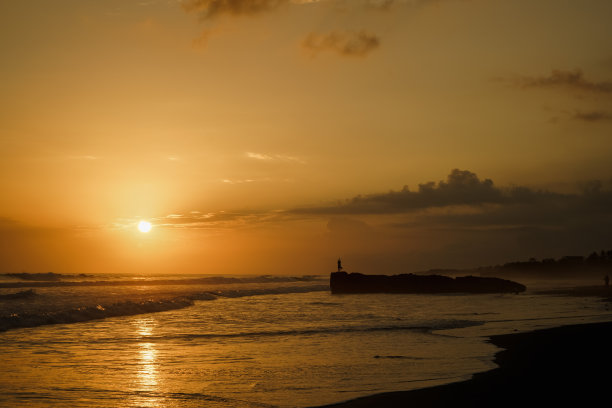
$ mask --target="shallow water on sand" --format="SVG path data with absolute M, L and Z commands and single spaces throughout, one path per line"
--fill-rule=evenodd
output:
M 404 390 L 455 381 L 494 367 L 491 358 L 497 350 L 481 336 L 582 322 L 612 320 L 607 304 L 597 299 L 545 296 L 526 293 L 519 295 L 335 295 L 321 290 L 302 293 L 266 293 L 250 296 L 218 297 L 213 300 L 196 300 L 191 306 L 162 312 L 116 317 L 80 323 L 51 325 L 10 330 L 0 334 L 0 406 L 141 407 L 208 407 L 309 406 L 334 402 L 385 391 Z M 110 288 L 97 288 L 106 297 Z M 127 290 L 120 293 L 123 298 L 130 298 Z

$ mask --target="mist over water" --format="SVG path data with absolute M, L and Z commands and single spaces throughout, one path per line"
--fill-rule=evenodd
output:
M 3 357 L 0 378 L 0 406 L 143 407 L 302 407 L 334 402 L 380 392 L 418 388 L 468 378 L 471 374 L 493 368 L 492 357 L 497 349 L 482 336 L 583 322 L 612 320 L 608 304 L 596 299 L 538 295 L 530 291 L 520 295 L 330 295 L 324 277 L 300 281 L 270 277 L 258 282 L 236 282 L 232 284 L 156 284 L 157 278 L 140 285 L 52 286 L 35 288 L 35 295 L 29 298 L 1 301 L 3 317 L 8 312 L 33 316 L 37 313 L 78 314 L 78 308 L 122 309 L 123 315 L 69 324 L 46 324 L 35 327 L 17 328 L 0 333 L 0 353 Z M 178 303 L 182 300 L 185 304 L 155 313 L 143 313 L 137 305 Z M 14 288 L 4 288 L 1 293 L 16 292 Z

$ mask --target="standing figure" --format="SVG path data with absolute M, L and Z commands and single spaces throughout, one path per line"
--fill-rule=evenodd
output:
M 343 267 L 342 269 L 341 258 L 339 258 L 337 262 L 338 270 L 338 272 L 342 271 Z

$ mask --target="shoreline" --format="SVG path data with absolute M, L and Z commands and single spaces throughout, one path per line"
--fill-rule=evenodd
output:
M 570 296 L 575 297 L 598 297 L 605 301 L 612 302 L 612 287 L 600 285 L 594 285 L 590 286 L 575 286 L 559 289 L 555 289 L 539 290 L 535 292 L 536 294 Z
M 598 405 L 610 398 L 609 388 L 612 382 L 609 374 L 612 367 L 612 322 L 571 325 L 520 333 L 490 336 L 487 341 L 503 349 L 496 353 L 494 360 L 498 367 L 486 372 L 476 374 L 468 380 L 415 390 L 381 393 L 318 407 L 325 408 L 401 407 L 472 407 L 513 406 L 543 404 L 550 406 L 554 404 L 586 406 Z

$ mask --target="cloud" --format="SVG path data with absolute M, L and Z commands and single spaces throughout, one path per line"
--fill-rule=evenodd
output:
M 572 116 L 574 119 L 587 122 L 597 122 L 608 121 L 612 120 L 612 113 L 601 111 L 586 111 L 588 112 L 580 111 L 576 111 Z
M 537 257 L 556 257 L 569 254 L 584 254 L 595 249 L 607 249 L 612 241 L 612 181 L 594 181 L 583 183 L 573 193 L 547 191 L 524 186 L 497 186 L 491 179 L 483 178 L 468 170 L 453 169 L 444 180 L 422 183 L 412 192 L 407 186 L 398 191 L 363 195 L 325 206 L 281 210 L 248 208 L 230 211 L 177 211 L 150 220 L 156 227 L 168 231 L 203 232 L 230 239 L 240 236 L 259 249 L 260 244 L 272 251 L 300 259 L 346 255 L 349 264 L 367 270 L 415 271 L 419 268 L 476 266 Z M 302 246 L 295 252 L 286 252 L 286 244 L 296 240 L 312 249 L 306 252 Z M 133 229 L 138 217 L 121 221 L 124 229 Z M 4 223 L 8 230 L 12 222 L 0 219 L 0 227 Z
M 525 76 L 513 80 L 514 85 L 524 88 L 565 88 L 596 93 L 601 93 L 605 94 L 612 93 L 612 82 L 605 81 L 597 82 L 586 79 L 584 75 L 580 69 L 576 69 L 571 71 L 554 69 L 548 76 L 531 77 Z
M 346 238 L 352 236 L 370 237 L 368 245 L 374 247 L 380 240 L 387 239 L 389 255 L 384 258 L 394 260 L 411 259 L 409 266 L 413 271 L 416 264 L 438 267 L 474 266 L 526 258 L 530 256 L 543 257 L 585 253 L 596 248 L 607 248 L 612 239 L 612 182 L 593 181 L 585 184 L 574 193 L 561 193 L 535 189 L 523 186 L 498 187 L 489 179 L 482 179 L 470 171 L 454 169 L 445 181 L 421 183 L 417 191 L 411 191 L 406 187 L 399 191 L 359 196 L 323 207 L 303 208 L 292 210 L 298 216 L 329 219 L 328 228 L 333 235 L 332 243 L 338 246 L 348 241 L 354 246 L 356 241 Z M 372 226 L 372 233 L 366 230 L 367 225 Z
M 288 0 L 186 0 L 181 3 L 184 10 L 190 13 L 197 13 L 203 20 L 212 19 L 222 15 L 238 16 L 249 15 L 255 15 L 274 10 L 292 1 Z
M 184 10 L 190 13 L 197 13 L 204 20 L 213 19 L 221 15 L 236 16 L 249 16 L 258 15 L 273 11 L 281 7 L 289 4 L 298 5 L 306 5 L 320 3 L 330 3 L 337 7 L 356 6 L 360 8 L 384 10 L 388 10 L 393 6 L 397 4 L 403 4 L 414 5 L 431 2 L 433 0 L 351 0 L 348 2 L 341 0 L 183 0 L 181 4 Z
M 578 94 L 580 100 L 586 100 L 587 95 L 592 103 L 601 103 L 603 99 L 609 100 L 609 96 L 612 96 L 612 82 L 608 81 L 596 81 L 586 78 L 581 69 L 567 70 L 563 70 L 553 69 L 549 75 L 536 77 L 528 76 L 524 76 L 512 78 L 499 78 L 503 82 L 509 83 L 513 86 L 523 89 L 555 89 L 563 91 L 570 92 L 575 96 Z M 559 110 L 563 117 L 584 122 L 602 122 L 612 120 L 612 114 L 605 110 L 600 109 L 588 110 L 575 109 L 574 111 L 563 110 Z M 559 119 L 558 115 L 550 119 L 550 123 L 556 123 Z
M 445 181 L 420 184 L 418 191 L 411 191 L 406 187 L 399 191 L 355 197 L 337 204 L 321 207 L 294 209 L 293 213 L 311 216 L 335 217 L 341 220 L 348 217 L 376 220 L 378 224 L 386 222 L 389 227 L 405 231 L 429 231 L 447 238 L 470 232 L 490 232 L 492 237 L 500 238 L 504 231 L 513 231 L 534 245 L 544 245 L 534 241 L 534 236 L 545 237 L 579 245 L 579 239 L 593 243 L 612 237 L 612 182 L 606 183 L 597 180 L 583 184 L 578 193 L 560 193 L 520 186 L 497 188 L 490 179 L 481 179 L 471 171 L 454 169 Z
M 226 184 L 238 184 L 251 183 L 257 181 L 254 179 L 223 179 L 222 182 Z
M 291 162 L 296 163 L 305 164 L 305 161 L 297 157 L 288 155 L 280 154 L 268 154 L 252 152 L 246 152 L 245 155 L 247 158 L 259 161 L 270 162 L 276 161 L 285 162 Z
M 511 241 L 539 257 L 542 252 L 578 248 L 582 251 L 607 243 L 612 237 L 612 182 L 594 181 L 583 183 L 575 193 L 563 193 L 532 189 L 524 186 L 497 187 L 492 180 L 480 178 L 471 171 L 454 169 L 443 181 L 422 183 L 415 192 L 405 187 L 399 191 L 357 196 L 339 203 L 321 207 L 297 208 L 285 210 L 247 209 L 236 211 L 178 212 L 151 219 L 155 227 L 176 230 L 234 231 L 286 227 L 291 229 L 305 223 L 318 226 L 324 220 L 331 244 L 348 250 L 357 245 L 372 246 L 384 251 L 387 244 L 400 251 L 408 241 L 411 249 L 457 243 L 485 245 L 493 249 L 502 243 Z M 115 227 L 119 229 L 132 229 L 139 218 L 120 220 Z M 4 221 L 4 229 L 11 229 L 11 223 Z M 565 246 L 556 249 L 554 243 Z M 497 252 L 506 253 L 498 247 Z
M 427 212 L 420 214 L 412 223 L 395 226 L 400 228 L 437 230 L 456 235 L 476 232 L 487 235 L 492 242 L 513 237 L 525 250 L 540 256 L 546 251 L 575 251 L 580 247 L 582 251 L 591 250 L 602 245 L 607 245 L 612 236 L 612 188 L 603 189 L 602 183 L 592 183 L 594 187 L 575 194 L 535 194 L 536 199 L 531 201 L 520 201 L 498 205 L 483 206 L 479 211 L 461 213 L 452 211 L 442 212 Z M 563 245 L 568 249 L 563 249 L 559 245 Z
M 219 230 L 238 229 L 244 227 L 251 227 L 264 224 L 281 219 L 288 219 L 289 217 L 283 216 L 282 212 L 277 210 L 247 210 L 243 211 L 221 211 L 207 212 L 193 211 L 186 213 L 175 213 L 151 219 L 152 224 L 157 228 L 183 229 L 204 230 Z M 132 228 L 138 222 L 139 218 L 120 220 L 115 224 L 115 228 L 121 229 Z
M 444 0 L 326 0 L 182 0 L 181 5 L 186 12 L 196 14 L 200 16 L 201 20 L 212 20 L 222 15 L 235 17 L 244 16 L 251 16 L 262 15 L 268 12 L 272 12 L 286 5 L 303 6 L 318 4 L 329 4 L 332 10 L 345 12 L 358 10 L 387 11 L 399 5 L 411 7 L 416 7 L 433 3 L 438 3 Z
M 453 169 L 444 181 L 420 183 L 416 192 L 405 186 L 401 190 L 375 194 L 361 195 L 327 206 L 294 208 L 286 210 L 257 210 L 175 213 L 151 220 L 155 225 L 171 228 L 206 229 L 229 229 L 282 223 L 301 220 L 316 220 L 327 219 L 327 230 L 334 235 L 371 235 L 373 228 L 383 227 L 407 231 L 469 231 L 545 230 L 551 232 L 586 230 L 593 229 L 595 236 L 601 236 L 603 227 L 612 229 L 612 182 L 593 181 L 582 184 L 575 193 L 561 193 L 521 186 L 497 187 L 490 178 L 481 179 L 474 173 L 467 170 Z M 138 220 L 134 219 L 121 223 L 127 227 Z
M 265 154 L 250 152 L 246 152 L 245 154 L 247 158 L 264 161 L 269 161 L 273 160 L 272 156 Z
M 417 6 L 440 0 L 296 0 L 182 0 L 181 5 L 187 13 L 198 15 L 203 22 L 212 22 L 222 16 L 232 17 L 251 16 L 259 16 L 269 13 L 286 6 L 293 6 L 298 9 L 311 5 L 320 4 L 324 7 L 328 7 L 330 12 L 357 13 L 380 11 L 387 11 L 398 5 Z M 363 30 L 355 32 L 335 30 L 325 33 L 312 32 L 305 37 L 301 46 L 313 56 L 323 51 L 331 51 L 344 56 L 365 56 L 380 46 L 380 38 L 376 35 Z M 208 29 L 193 41 L 194 48 L 204 48 L 211 36 L 212 30 Z
M 489 179 L 480 180 L 476 174 L 466 170 L 453 169 L 445 181 L 420 183 L 417 191 L 411 191 L 406 185 L 399 191 L 391 191 L 387 193 L 363 195 L 354 197 L 338 204 L 324 207 L 304 208 L 293 210 L 298 213 L 327 214 L 397 214 L 434 207 L 440 207 L 456 205 L 476 205 L 502 203 L 510 200 L 529 199 L 533 192 L 523 189 L 515 189 L 509 193 L 505 193 L 500 189 L 494 186 L 493 182 Z
M 334 31 L 323 34 L 311 33 L 302 41 L 302 47 L 314 56 L 323 51 L 331 51 L 339 54 L 343 56 L 357 56 L 361 57 L 365 56 L 380 46 L 380 40 L 378 36 L 369 33 L 364 30 L 356 32 L 344 32 Z

